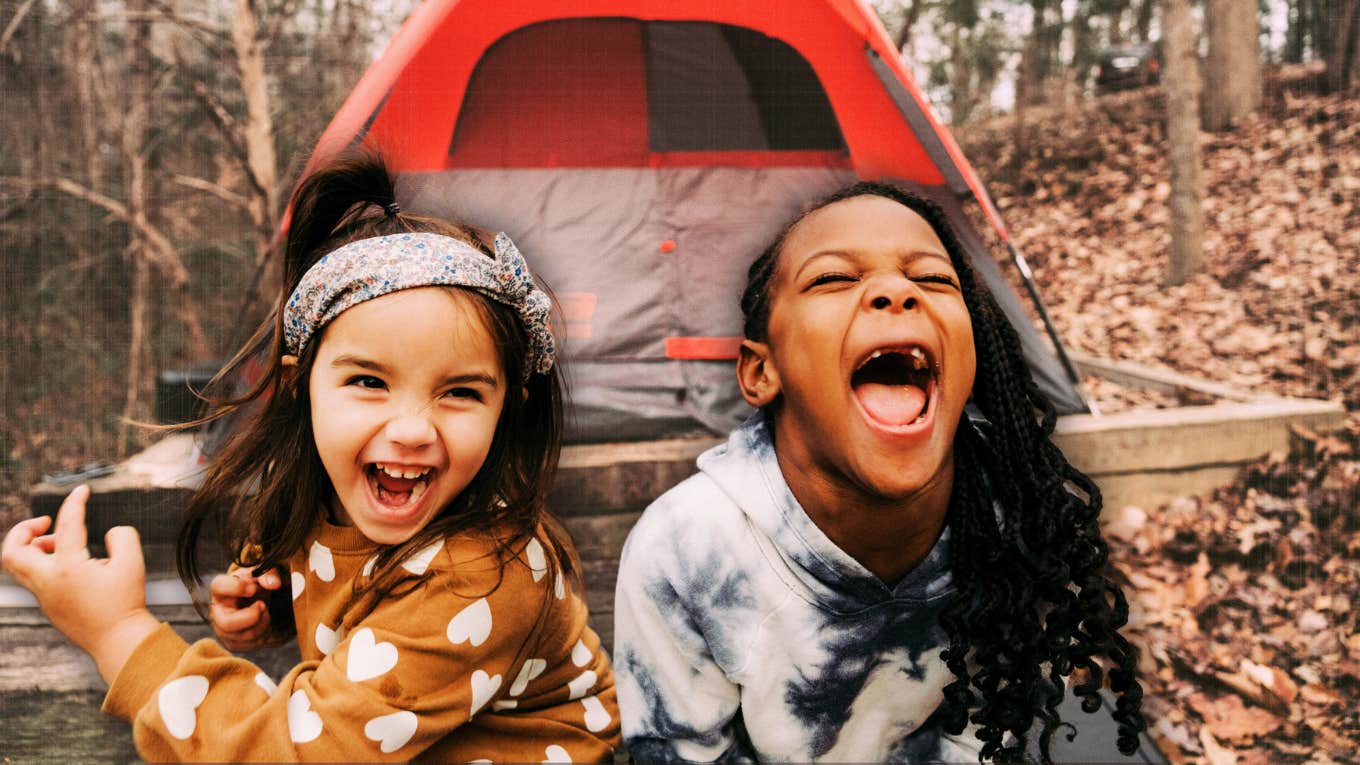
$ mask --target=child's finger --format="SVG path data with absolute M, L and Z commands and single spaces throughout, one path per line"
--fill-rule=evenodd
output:
M 31 543 L 50 526 L 51 518 L 46 516 L 24 520 L 12 527 L 0 545 L 0 564 L 6 570 L 22 575 L 34 570 L 35 566 L 41 565 L 43 552 Z
M 31 545 L 37 548 L 45 553 L 50 554 L 54 552 L 55 540 L 55 536 L 51 534 L 44 534 L 33 539 Z
M 59 555 L 87 555 L 87 531 L 85 523 L 85 507 L 90 491 L 88 485 L 81 485 L 72 491 L 62 503 L 56 516 L 54 552 Z
M 241 633 L 257 625 L 261 620 L 263 614 L 267 614 L 262 602 L 253 603 L 243 608 L 236 609 L 219 602 L 212 602 L 210 606 L 210 616 L 213 626 L 220 632 L 236 637 Z
M 275 569 L 270 569 L 262 574 L 255 580 L 260 587 L 269 590 L 275 590 L 281 587 L 282 582 L 279 572 Z
M 254 593 L 254 586 L 252 582 L 240 578 L 234 574 L 219 574 L 212 579 L 209 585 L 209 592 L 212 600 L 230 600 L 234 602 L 236 599 L 251 597 Z
M 118 526 L 108 530 L 105 535 L 105 543 L 109 558 L 110 565 L 140 574 L 145 571 L 145 564 L 139 534 L 135 528 L 130 526 Z

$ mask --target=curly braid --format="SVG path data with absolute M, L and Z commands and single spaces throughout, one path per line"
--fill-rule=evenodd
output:
M 958 594 L 940 617 L 950 644 L 942 656 L 953 676 L 937 714 L 946 732 L 959 735 L 972 722 L 982 743 L 980 759 L 1002 763 L 1023 762 L 1030 732 L 1038 718 L 1038 744 L 1043 761 L 1050 762 L 1050 739 L 1064 724 L 1057 709 L 1065 694 L 1063 678 L 1074 673 L 1079 681 L 1072 687 L 1086 713 L 1101 708 L 1098 692 L 1106 680 L 1102 664 L 1109 666 L 1109 685 L 1118 697 L 1112 715 L 1118 726 L 1118 749 L 1133 754 L 1145 725 L 1141 712 L 1142 690 L 1135 677 L 1137 651 L 1118 630 L 1128 622 L 1127 602 L 1119 587 L 1104 575 L 1109 550 L 1098 528 L 1102 497 L 1096 485 L 1068 462 L 1050 438 L 1056 424 L 1056 411 L 1034 381 L 1022 356 L 1020 339 L 986 287 L 980 283 L 942 209 L 929 200 L 885 184 L 861 182 L 828 196 L 793 221 L 751 266 L 742 300 L 747 338 L 766 340 L 779 253 L 790 232 L 811 212 L 852 197 L 874 195 L 894 200 L 921 215 L 931 226 L 950 255 L 972 321 L 977 368 L 972 400 L 991 423 L 984 437 L 972 427 L 959 427 L 954 440 L 955 477 L 947 520 L 951 530 L 951 567 Z

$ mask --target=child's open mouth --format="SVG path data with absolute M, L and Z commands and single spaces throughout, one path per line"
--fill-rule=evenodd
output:
M 433 468 L 427 467 L 405 467 L 380 463 L 370 463 L 366 469 L 366 475 L 373 494 L 381 505 L 395 510 L 414 505 L 421 497 L 427 488 Z
M 887 428 L 900 428 L 925 422 L 928 416 L 930 400 L 935 388 L 935 378 L 930 360 L 922 348 L 913 346 L 900 348 L 875 350 L 852 374 L 851 387 L 862 408 L 871 419 Z

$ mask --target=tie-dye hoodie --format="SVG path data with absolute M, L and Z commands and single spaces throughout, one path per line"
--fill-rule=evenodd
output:
M 923 562 L 891 588 L 835 545 L 812 521 L 793 496 L 777 464 L 769 423 L 758 412 L 721 444 L 698 458 L 699 473 L 667 492 L 647 509 L 629 536 L 620 565 L 616 600 L 615 669 L 625 743 L 637 762 L 691 761 L 978 762 L 978 742 L 969 731 L 957 737 L 946 735 L 931 718 L 952 676 L 939 657 L 946 641 L 937 617 L 954 592 L 947 564 L 947 529 Z

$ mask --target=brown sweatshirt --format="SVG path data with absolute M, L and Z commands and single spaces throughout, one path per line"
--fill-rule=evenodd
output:
M 367 613 L 348 605 L 354 582 L 367 578 L 377 547 L 353 528 L 322 524 L 290 560 L 291 586 L 302 662 L 282 678 L 273 679 L 211 639 L 188 645 L 166 624 L 142 642 L 116 678 L 104 701 L 105 712 L 132 722 L 138 753 L 148 761 L 281 761 L 594 762 L 608 760 L 620 737 L 613 673 L 597 635 L 587 625 L 585 604 L 547 559 L 537 538 L 517 547 L 518 555 L 501 567 L 491 540 L 468 533 L 437 543 L 403 564 L 403 576 L 421 580 L 412 588 L 405 581 Z

